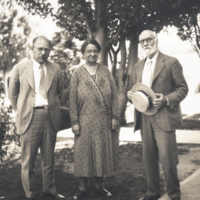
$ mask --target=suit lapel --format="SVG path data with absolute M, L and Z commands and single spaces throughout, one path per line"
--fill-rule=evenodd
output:
M 25 74 L 26 72 L 26 77 L 29 84 L 35 92 L 35 85 L 34 78 L 33 67 L 32 60 L 28 60 L 27 64 L 27 68 Z
M 51 85 L 53 79 L 54 73 L 54 71 L 50 62 L 47 61 L 46 67 L 47 75 L 47 93 Z
M 153 76 L 152 84 L 152 86 L 154 81 L 161 72 L 165 66 L 164 61 L 165 60 L 163 54 L 160 52 L 159 52 L 156 63 Z

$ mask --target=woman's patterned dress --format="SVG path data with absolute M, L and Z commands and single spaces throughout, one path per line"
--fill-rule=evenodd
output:
M 75 153 L 74 174 L 78 177 L 91 177 L 96 176 L 101 177 L 104 175 L 111 175 L 117 165 L 118 157 L 119 134 L 115 131 L 111 131 L 111 122 L 113 118 L 119 120 L 119 105 L 118 94 L 114 80 L 109 70 L 106 66 L 99 64 L 97 71 L 95 76 L 91 76 L 83 65 L 81 66 L 73 73 L 70 84 L 70 113 L 72 126 L 79 123 L 80 129 L 80 136 L 75 136 Z M 108 112 L 105 111 L 105 107 L 101 100 L 101 98 L 92 80 L 93 79 L 98 87 L 104 99 Z

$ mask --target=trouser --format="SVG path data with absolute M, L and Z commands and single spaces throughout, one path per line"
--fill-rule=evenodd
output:
M 163 131 L 159 126 L 156 121 L 154 116 L 149 116 L 142 114 L 142 118 L 141 131 L 143 146 L 143 156 L 146 173 L 147 179 L 147 196 L 152 197 L 160 197 L 159 170 L 159 155 L 160 158 L 165 177 L 167 188 L 168 197 L 172 198 L 176 197 L 180 197 L 180 187 L 179 180 L 177 174 L 177 170 L 178 158 L 176 138 L 175 131 Z
M 54 153 L 56 138 L 56 132 L 52 126 L 49 116 L 48 110 L 42 109 L 34 109 L 33 117 L 28 128 L 25 133 L 20 136 L 21 144 L 21 174 L 23 187 L 27 198 L 34 197 L 35 193 L 35 170 L 34 172 L 35 165 L 35 161 L 39 147 L 41 152 L 41 159 L 43 182 L 43 191 L 47 193 L 52 193 L 53 195 L 56 191 L 55 184 L 54 161 Z

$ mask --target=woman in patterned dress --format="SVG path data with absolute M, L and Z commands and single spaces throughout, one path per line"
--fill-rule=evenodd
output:
M 79 184 L 79 189 L 77 193 L 72 199 L 83 199 L 86 195 L 87 178 L 94 177 L 96 192 L 103 196 L 108 197 L 112 196 L 102 185 L 103 175 L 111 175 L 117 166 L 119 138 L 118 132 L 119 124 L 119 109 L 118 94 L 114 80 L 107 66 L 97 63 L 98 57 L 101 48 L 96 40 L 86 40 L 81 47 L 81 51 L 85 60 L 85 64 L 76 69 L 72 76 L 70 84 L 70 113 L 72 128 L 72 130 L 75 135 L 74 142 L 75 140 L 75 153 L 74 173 L 77 178 L 78 176 Z

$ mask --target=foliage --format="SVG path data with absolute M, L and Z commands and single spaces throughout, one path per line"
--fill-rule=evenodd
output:
M 12 114 L 13 111 L 11 106 L 6 106 L 4 103 L 4 94 L 1 89 L 0 96 L 0 164 L 2 164 L 8 161 L 14 155 L 13 153 L 9 148 L 12 143 L 19 145 L 20 145 L 19 138 L 16 134 L 15 123 Z
M 0 2 L 0 70 L 3 70 L 4 73 L 11 70 L 14 65 L 27 55 L 28 46 L 27 42 L 27 38 L 30 32 L 30 28 L 27 21 L 25 16 L 20 16 L 20 15 L 17 10 L 15 1 L 7 0 Z
M 163 12 L 169 12 L 174 6 L 178 1 L 172 4 L 171 1 L 153 0 L 120 0 L 116 1 L 110 0 L 101 0 L 101 9 L 100 16 L 97 15 L 98 4 L 99 0 L 58 0 L 58 8 L 56 9 L 53 8 L 50 3 L 44 3 L 42 0 L 38 1 L 31 0 L 27 1 L 23 0 L 18 0 L 18 4 L 23 5 L 26 10 L 33 14 L 38 14 L 41 16 L 45 16 L 50 15 L 57 21 L 57 25 L 62 28 L 68 31 L 70 35 L 81 40 L 85 39 L 88 37 L 95 38 L 97 30 L 96 24 L 99 19 L 101 27 L 106 27 L 108 32 L 107 36 L 110 38 L 115 36 L 119 28 L 125 34 L 130 35 L 133 31 L 138 33 L 146 27 L 150 27 L 157 31 L 161 30 L 163 27 L 163 20 L 159 20 Z M 170 9 L 162 9 L 166 6 Z M 167 16 L 166 19 L 167 22 Z
M 78 51 L 76 46 L 72 38 L 67 32 L 64 32 L 60 31 L 62 32 L 57 32 L 55 33 L 51 42 L 53 47 L 50 56 L 50 60 L 51 60 L 55 63 L 59 64 L 62 70 L 64 83 L 63 86 L 62 94 L 61 99 L 61 130 L 64 129 L 71 127 L 69 113 L 69 108 L 70 82 L 72 71 L 74 66 L 78 65 L 80 62 L 80 56 L 78 55 Z
M 53 15 L 53 9 L 50 3 L 46 2 L 43 1 L 45 0 L 17 0 L 18 5 L 23 6 L 25 10 L 28 10 L 31 14 L 35 15 L 37 14 L 41 16 L 43 18 L 47 17 L 49 15 Z
M 14 65 L 27 55 L 28 46 L 27 42 L 27 38 L 30 32 L 30 28 L 27 21 L 26 22 L 26 17 L 21 15 L 17 10 L 17 5 L 15 0 L 5 0 L 0 2 L 0 69 L 3 73 L 3 75 L 8 71 L 10 71 Z M 4 85 L 4 75 L 0 87 L 0 164 L 7 162 L 9 158 L 13 156 L 12 152 L 10 152 L 10 144 L 14 143 L 19 145 L 19 138 L 16 134 L 15 128 L 14 119 L 12 115 L 13 110 L 10 106 L 6 106 L 4 101 L 5 93 L 4 95 L 5 90 Z
M 198 1 L 199 2 L 195 2 L 195 5 L 192 1 L 191 3 L 193 3 L 193 5 L 188 12 L 185 13 L 181 15 L 180 20 L 176 25 L 179 28 L 177 33 L 179 36 L 183 41 L 189 41 L 191 44 L 193 48 L 197 53 L 200 58 L 200 2 Z
M 158 32 L 166 25 L 171 25 L 175 23 L 179 20 L 179 16 L 181 12 L 185 12 L 192 6 L 188 6 L 192 3 L 185 0 L 175 0 L 172 4 L 172 0 L 120 0 L 116 1 L 110 0 L 101 0 L 101 11 L 99 17 L 97 12 L 99 0 L 58 0 L 58 7 L 54 8 L 50 3 L 46 3 L 41 0 L 40 1 L 32 0 L 27 1 L 23 0 L 17 0 L 18 4 L 23 5 L 26 10 L 33 14 L 38 14 L 43 17 L 49 15 L 51 15 L 56 21 L 58 26 L 68 31 L 70 35 L 81 40 L 88 38 L 95 38 L 97 33 L 97 21 L 99 21 L 101 27 L 106 27 L 107 31 L 107 37 L 110 38 L 115 37 L 117 40 L 116 34 L 118 35 L 121 30 L 127 37 L 130 37 L 133 32 L 139 33 L 146 28 L 150 28 Z M 195 5 L 196 0 L 192 0 Z
M 52 45 L 53 47 L 50 56 L 50 60 L 51 60 L 55 63 L 59 64 L 63 72 L 64 84 L 62 92 L 61 105 L 62 106 L 69 108 L 69 87 L 71 75 L 71 70 L 72 66 L 77 65 L 78 65 L 80 61 L 80 57 L 77 54 L 77 49 L 75 44 L 69 34 L 62 32 L 56 32 L 52 40 Z
M 183 116 L 183 125 L 181 129 L 192 130 L 200 130 L 200 114 L 195 114 L 191 116 L 184 115 L 186 116 Z

